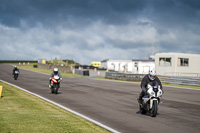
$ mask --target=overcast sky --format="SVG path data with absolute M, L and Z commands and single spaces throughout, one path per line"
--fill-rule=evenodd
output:
M 0 60 L 35 60 L 43 58 L 50 60 L 51 58 L 72 59 L 82 64 L 88 64 L 92 61 L 100 61 L 104 59 L 123 59 L 127 60 L 136 59 L 146 59 L 146 53 L 150 56 L 153 52 L 152 47 L 154 43 L 155 51 L 164 52 L 174 52 L 185 53 L 200 54 L 200 0 L 0 0 Z M 145 52 L 148 45 L 148 52 Z

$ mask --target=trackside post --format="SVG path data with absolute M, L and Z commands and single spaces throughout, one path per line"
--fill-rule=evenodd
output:
M 0 99 L 1 97 L 3 87 L 1 85 L 0 87 Z

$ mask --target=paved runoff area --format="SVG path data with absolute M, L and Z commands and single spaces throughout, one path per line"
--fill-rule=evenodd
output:
M 158 114 L 157 117 L 152 117 L 149 115 L 143 115 L 139 113 L 139 107 L 137 102 L 137 98 L 141 90 L 140 88 L 140 84 L 134 83 L 99 80 L 94 79 L 85 77 L 81 78 L 70 78 L 64 77 L 59 90 L 59 94 L 56 95 L 51 93 L 48 87 L 49 81 L 49 75 L 30 71 L 26 70 L 20 69 L 20 74 L 18 80 L 14 80 L 12 73 L 13 66 L 8 64 L 0 64 L 0 79 L 25 89 L 31 92 L 39 95 L 77 112 L 92 119 L 101 123 L 117 131 L 125 133 L 161 133 L 189 133 L 187 132 L 196 133 L 200 133 L 200 90 L 188 89 L 177 88 L 173 87 L 164 87 L 165 92 L 163 96 L 162 102 L 159 106 Z

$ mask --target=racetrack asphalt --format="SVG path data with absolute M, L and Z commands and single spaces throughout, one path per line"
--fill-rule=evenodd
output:
M 16 85 L 62 105 L 75 111 L 79 113 L 89 117 L 110 127 L 120 132 L 127 133 L 190 133 L 188 132 L 196 133 L 200 133 L 200 90 L 186 89 L 171 87 L 164 87 L 165 92 L 162 99 L 163 103 L 160 104 L 158 114 L 155 118 L 148 115 L 143 115 L 139 113 L 139 110 L 137 100 L 136 100 L 141 90 L 139 84 L 135 83 L 124 82 L 120 82 L 101 80 L 97 80 L 85 77 L 81 78 L 72 78 L 64 77 L 59 90 L 59 94 L 56 95 L 51 93 L 48 87 L 49 79 L 49 75 L 43 74 L 38 73 L 26 70 L 20 69 L 20 74 L 18 80 L 14 80 L 12 73 L 13 66 L 8 64 L 0 64 L 0 79 Z

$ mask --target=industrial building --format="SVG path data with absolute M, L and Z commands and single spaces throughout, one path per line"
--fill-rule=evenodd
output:
M 134 69 L 133 73 L 141 74 L 145 74 L 149 73 L 150 70 L 155 69 L 155 61 L 151 59 L 149 60 L 132 60 L 132 61 L 134 64 Z
M 121 72 L 125 72 L 127 68 L 126 69 L 127 64 L 132 63 L 132 61 L 130 60 L 117 60 L 108 59 L 101 61 L 101 68 L 104 69 L 108 70 Z
M 193 54 L 175 53 L 157 53 L 155 56 L 155 68 L 157 72 L 158 75 L 162 75 L 177 76 L 187 76 L 200 77 L 200 54 Z
M 147 74 L 151 69 L 155 69 L 155 65 L 154 60 L 114 60 L 109 59 L 101 61 L 101 68 L 103 69 L 107 69 L 105 70 L 111 71 L 126 72 L 140 74 Z

